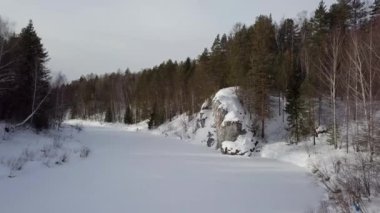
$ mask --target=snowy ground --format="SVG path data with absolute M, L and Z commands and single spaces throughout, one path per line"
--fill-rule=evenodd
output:
M 78 143 L 91 149 L 90 157 L 54 167 L 35 170 L 23 173 L 13 178 L 4 176 L 0 178 L 0 200 L 1 212 L 11 213 L 28 212 L 54 212 L 58 213 L 79 212 L 209 212 L 307 212 L 317 206 L 323 195 L 323 189 L 317 186 L 312 177 L 306 173 L 305 169 L 290 164 L 269 159 L 240 157 L 223 155 L 219 152 L 199 144 L 193 144 L 173 138 L 154 135 L 142 132 L 128 132 L 135 129 L 129 129 L 120 125 L 89 125 L 92 123 L 84 123 L 84 130 L 74 136 Z

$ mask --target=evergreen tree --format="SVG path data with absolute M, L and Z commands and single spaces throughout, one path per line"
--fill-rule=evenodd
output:
M 305 104 L 301 96 L 301 87 L 305 77 L 304 72 L 303 74 L 299 65 L 295 69 L 290 76 L 289 84 L 288 85 L 286 97 L 287 97 L 287 102 L 285 111 L 289 114 L 287 119 L 288 123 L 288 130 L 290 134 L 291 143 L 295 143 L 298 144 L 302 138 L 302 137 L 307 135 L 310 130 L 305 107 Z
M 210 59 L 211 71 L 210 69 L 212 79 L 214 83 L 214 86 L 215 90 L 226 87 L 227 86 L 227 82 L 228 70 L 226 57 L 227 47 L 227 36 L 224 34 L 221 39 L 219 35 L 217 35 L 211 48 L 211 50 L 212 50 Z
M 371 14 L 370 14 L 372 18 L 373 19 L 377 18 L 380 14 L 380 0 L 375 0 L 373 4 L 372 6 L 371 4 Z
M 245 25 L 240 24 L 236 24 L 233 30 L 233 34 L 231 35 L 228 56 L 228 64 L 229 68 L 228 77 L 228 85 L 247 85 L 247 71 L 249 70 L 250 62 L 250 46 L 251 40 L 247 29 Z
M 253 27 L 253 34 L 252 47 L 251 66 L 249 72 L 249 77 L 251 80 L 252 93 L 250 94 L 252 102 L 253 110 L 257 116 L 261 124 L 261 133 L 260 135 L 263 139 L 265 136 L 265 120 L 269 117 L 270 113 L 269 91 L 273 80 L 273 71 L 276 51 L 276 47 L 275 32 L 271 17 L 263 16 L 257 17 L 257 19 Z
M 359 27 L 364 24 L 367 20 L 366 19 L 368 14 L 367 13 L 365 6 L 365 2 L 360 0 L 350 0 L 349 4 L 350 8 L 350 26 L 354 28 L 355 29 Z
M 128 105 L 125 111 L 124 118 L 124 123 L 127 124 L 132 124 L 133 122 L 132 110 L 131 109 Z
M 352 9 L 350 3 L 351 0 L 338 0 L 338 2 L 336 3 L 331 5 L 329 12 L 329 19 L 330 29 L 340 29 L 344 32 L 350 24 L 352 17 L 352 12 L 351 14 Z
M 18 59 L 14 67 L 16 75 L 15 76 L 15 80 L 17 84 L 13 94 L 14 98 L 12 105 L 13 109 L 13 120 L 17 121 L 21 121 L 33 113 L 38 104 L 48 95 L 50 88 L 49 82 L 50 78 L 49 71 L 45 65 L 48 60 L 48 54 L 44 48 L 39 37 L 38 37 L 31 20 L 27 26 L 28 27 L 23 28 L 18 38 L 18 46 L 17 51 Z M 44 101 L 38 111 L 33 116 L 31 120 L 31 124 L 38 129 L 49 127 L 49 110 L 51 107 L 48 101 Z
M 151 129 L 153 129 L 157 127 L 158 124 L 159 126 L 159 117 L 158 113 L 157 104 L 155 103 L 153 107 L 152 112 L 151 112 L 148 124 L 148 128 Z
M 322 0 L 319 4 L 318 8 L 314 11 L 314 16 L 311 20 L 311 21 L 313 28 L 313 37 L 314 41 L 318 47 L 323 41 L 324 41 L 327 33 L 328 33 L 329 29 L 329 15 L 326 8 L 325 2 Z
M 112 110 L 111 107 L 108 107 L 107 111 L 106 112 L 104 121 L 110 123 L 112 123 L 114 121 L 113 116 Z

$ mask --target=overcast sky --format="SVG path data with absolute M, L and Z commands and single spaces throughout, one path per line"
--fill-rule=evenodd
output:
M 33 20 L 35 28 L 49 53 L 50 59 L 48 66 L 54 72 L 62 71 L 70 81 L 77 78 L 84 74 L 93 73 L 101 74 L 119 69 L 125 70 L 128 66 L 132 71 L 138 71 L 142 69 L 156 65 L 167 59 L 182 60 L 189 56 L 193 58 L 202 52 L 205 47 L 209 47 L 217 34 L 229 33 L 235 23 L 239 22 L 250 25 L 254 22 L 256 16 L 263 14 L 270 14 L 277 21 L 285 17 L 295 17 L 302 11 L 313 12 L 320 0 L 194 0 L 39 0 L 0 0 L 0 15 L 5 18 L 15 23 L 14 28 L 17 33 L 27 24 L 29 19 Z M 328 5 L 335 0 L 326 0 Z

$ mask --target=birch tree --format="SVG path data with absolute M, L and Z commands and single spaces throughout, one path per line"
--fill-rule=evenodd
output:
M 328 87 L 332 110 L 332 137 L 331 139 L 333 144 L 336 149 L 338 148 L 338 141 L 337 118 L 337 92 L 338 84 L 339 68 L 341 61 L 341 55 L 343 40 L 341 30 L 337 29 L 329 35 L 329 40 L 330 42 L 326 49 L 326 56 L 324 57 L 324 61 L 321 61 L 321 65 L 322 71 L 321 69 L 322 79 L 321 79 Z

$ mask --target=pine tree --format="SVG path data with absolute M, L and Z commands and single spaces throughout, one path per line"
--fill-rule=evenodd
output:
M 311 21 L 313 28 L 313 37 L 314 41 L 317 45 L 317 46 L 323 42 L 329 30 L 329 15 L 326 8 L 325 2 L 323 1 L 324 0 L 320 1 L 318 8 L 315 10 L 314 15 L 314 16 L 311 20 Z
M 375 0 L 373 4 L 372 6 L 371 4 L 371 14 L 370 14 L 372 18 L 373 19 L 377 18 L 380 14 L 380 0 Z
M 148 128 L 151 129 L 155 129 L 153 128 L 157 127 L 158 123 L 158 119 L 157 104 L 155 103 L 154 105 L 151 113 L 150 116 L 148 123 Z
M 264 138 L 265 136 L 265 120 L 269 117 L 270 113 L 269 90 L 273 80 L 273 71 L 276 51 L 276 47 L 275 32 L 271 17 L 263 16 L 259 16 L 254 25 L 253 30 L 252 51 L 250 69 L 248 73 L 251 81 L 252 92 L 251 97 L 253 109 L 259 120 L 261 124 L 261 137 Z
M 14 112 L 13 119 L 17 121 L 21 121 L 31 114 L 40 102 L 48 95 L 50 88 L 49 82 L 50 78 L 49 71 L 45 65 L 48 60 L 48 54 L 44 48 L 39 37 L 38 37 L 31 20 L 27 26 L 28 27 L 23 28 L 18 39 L 18 48 L 17 50 L 18 60 L 14 68 L 16 73 L 15 80 L 17 84 L 14 94 L 15 99 L 13 103 Z M 49 101 L 45 101 L 39 109 L 33 116 L 31 120 L 31 124 L 38 129 L 49 127 L 49 121 L 50 117 L 49 112 L 51 108 Z
M 107 111 L 106 112 L 104 121 L 110 123 L 112 123 L 114 121 L 113 116 L 112 110 L 111 107 L 108 107 Z
M 211 48 L 211 50 L 212 50 L 210 59 L 211 70 L 210 70 L 212 78 L 211 78 L 214 82 L 214 87 L 215 90 L 223 88 L 227 86 L 227 83 L 228 69 L 226 61 L 227 43 L 227 37 L 224 33 L 221 38 L 218 34 L 217 37 L 216 37 Z
M 124 118 L 124 123 L 127 124 L 132 124 L 133 122 L 132 111 L 130 107 L 131 106 L 127 106 L 127 107 L 125 111 Z
M 352 9 L 350 3 L 351 0 L 338 0 L 338 2 L 334 4 L 331 5 L 329 12 L 329 19 L 330 29 L 340 29 L 344 32 L 350 24 L 350 23 L 352 16 L 351 11 Z
M 354 29 L 358 28 L 366 22 L 367 14 L 368 16 L 365 6 L 365 2 L 360 0 L 350 0 L 349 4 L 350 6 L 350 24 Z
M 301 96 L 301 87 L 305 77 L 301 70 L 299 64 L 294 70 L 290 76 L 290 78 L 287 90 L 287 102 L 285 111 L 289 114 L 287 119 L 288 123 L 288 130 L 290 133 L 291 143 L 294 143 L 298 144 L 302 138 L 302 137 L 307 135 L 310 130 L 309 124 L 308 119 L 307 121 L 308 116 L 306 112 L 305 104 Z

